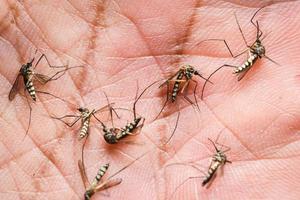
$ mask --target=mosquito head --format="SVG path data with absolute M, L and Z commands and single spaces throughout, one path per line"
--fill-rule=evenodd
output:
M 134 120 L 135 122 L 135 124 L 137 124 L 141 121 L 142 117 L 138 117 Z
M 105 141 L 110 144 L 116 144 L 118 141 L 114 132 L 114 129 L 110 129 L 110 131 L 105 133 L 104 136 Z
M 84 195 L 84 199 L 86 200 L 90 200 L 93 194 L 95 193 L 94 190 L 90 190 L 92 189 L 88 190 L 87 190 Z
M 89 112 L 87 108 L 79 107 L 77 110 L 82 113 L 84 113 Z
M 252 51 L 250 52 L 257 54 L 260 58 L 265 55 L 265 48 L 262 44 L 260 39 L 257 39 L 256 41 L 251 48 Z

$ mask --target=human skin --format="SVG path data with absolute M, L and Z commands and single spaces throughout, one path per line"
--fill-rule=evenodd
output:
M 268 56 L 280 64 L 275 64 L 264 58 L 258 61 L 239 83 L 230 68 L 221 70 L 210 80 L 215 84 L 208 84 L 204 94 L 204 99 L 200 101 L 202 81 L 198 76 L 193 78 L 198 81 L 197 95 L 200 111 L 185 101 L 180 93 L 176 103 L 168 105 L 162 116 L 154 120 L 164 102 L 166 90 L 154 85 L 142 97 L 137 106 L 137 112 L 147 119 L 140 134 L 131 139 L 139 144 L 126 144 L 111 146 L 105 144 L 97 121 L 92 119 L 89 136 L 85 148 L 85 164 L 89 180 L 93 179 L 99 167 L 109 162 L 110 166 L 104 179 L 141 155 L 146 154 L 123 171 L 115 176 L 123 180 L 120 185 L 94 195 L 93 199 L 289 199 L 299 199 L 300 173 L 300 134 L 300 70 L 299 66 L 300 34 L 300 1 L 235 1 L 145 0 L 97 1 L 0 1 L 0 74 L 1 92 L 0 153 L 0 199 L 83 199 L 84 188 L 77 164 L 80 158 L 82 141 L 78 141 L 79 123 L 70 128 L 56 120 L 51 119 L 49 115 L 61 116 L 76 112 L 74 104 L 96 109 L 106 104 L 104 90 L 115 105 L 131 108 L 136 91 L 137 80 L 140 91 L 156 80 L 165 79 L 183 64 L 192 64 L 205 78 L 223 63 L 239 65 L 246 59 L 246 54 L 233 60 L 222 42 L 207 42 L 196 45 L 199 41 L 213 38 L 226 39 L 235 55 L 246 49 L 234 18 L 235 12 L 250 45 L 255 39 L 256 31 L 249 20 L 258 8 L 268 5 L 255 16 L 266 37 L 263 41 Z M 24 138 L 28 121 L 28 108 L 25 97 L 18 94 L 13 101 L 8 101 L 8 95 L 20 67 L 32 57 L 36 48 L 47 55 L 53 65 L 83 65 L 83 68 L 70 70 L 60 79 L 37 88 L 52 93 L 74 103 L 68 104 L 54 98 L 38 94 L 38 101 L 32 104 L 32 121 L 28 135 Z M 202 187 L 203 173 L 189 165 L 192 163 L 205 172 L 215 151 L 207 137 L 232 148 L 226 154 L 232 164 L 226 164 L 208 188 Z M 160 147 L 162 142 L 169 137 L 175 125 L 178 107 L 181 114 L 175 134 L 167 145 Z M 47 67 L 45 63 L 37 68 L 43 72 Z M 200 176 L 200 178 L 186 181 L 188 177 Z M 193 98 L 192 86 L 189 90 L 189 98 Z

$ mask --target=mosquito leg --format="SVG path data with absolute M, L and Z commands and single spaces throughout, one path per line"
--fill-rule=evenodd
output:
M 66 68 L 68 65 L 55 66 L 51 65 L 46 55 L 44 54 L 42 54 L 35 65 L 34 68 L 35 69 L 43 57 L 45 59 L 47 63 L 50 68 Z
M 163 111 L 167 104 L 169 100 L 169 82 L 167 82 L 167 86 L 166 99 L 164 103 L 162 108 L 159 113 L 156 117 L 155 120 L 158 118 Z
M 61 117 L 57 117 L 51 116 L 51 118 L 57 119 L 59 119 L 57 120 L 62 119 L 70 117 L 70 118 L 73 117 L 79 117 L 81 116 L 73 115 L 65 115 Z
M 221 39 L 205 39 L 207 40 L 203 40 L 197 43 L 196 46 L 197 46 L 201 43 L 207 41 L 220 41 L 224 43 L 227 49 L 231 56 L 231 57 L 236 58 L 245 53 L 248 49 L 247 49 L 240 53 L 236 55 L 234 55 L 227 42 L 225 41 L 227 40 Z
M 248 45 L 242 30 L 237 18 L 236 13 L 234 13 L 235 19 L 238 26 L 240 32 L 243 38 L 245 45 L 249 48 L 251 47 Z
M 96 116 L 94 113 L 92 113 L 93 117 L 99 122 L 103 125 L 101 126 L 105 126 L 103 122 L 98 118 Z
M 194 102 L 187 96 L 187 91 L 185 91 L 183 96 L 185 100 L 191 104 L 193 106 L 194 106 Z M 196 104 L 196 106 L 197 106 L 197 105 Z
M 111 106 L 109 105 L 111 105 L 108 98 L 107 94 L 104 92 L 103 92 L 106 98 L 107 102 L 109 106 L 110 115 L 111 119 L 112 126 L 114 127 L 113 112 L 114 112 L 118 119 L 119 118 L 120 119 L 119 115 L 117 113 L 113 107 Z
M 64 102 L 66 103 L 70 103 L 68 101 L 62 98 L 47 92 L 41 91 L 37 91 L 36 89 L 36 93 L 39 93 L 49 95 L 55 98 L 59 99 Z
M 51 116 L 51 118 L 58 120 L 62 122 L 66 125 L 70 127 L 72 127 L 77 123 L 80 118 L 81 120 L 81 116 L 77 116 L 73 115 L 75 116 L 69 115 L 67 115 L 59 118 Z M 67 118 L 68 117 L 78 117 L 71 123 L 67 123 L 67 122 L 63 120 L 63 118 Z
M 196 179 L 203 178 L 203 176 L 191 176 L 193 177 L 189 177 L 175 188 L 174 192 L 171 194 L 171 197 L 174 196 L 174 195 L 179 188 L 184 184 L 190 180 Z
M 178 113 L 175 126 L 173 132 L 172 130 L 172 134 L 171 135 L 163 145 L 167 145 L 168 144 L 175 133 L 177 128 L 180 116 L 180 111 L 178 111 Z
M 136 104 L 144 93 L 152 86 L 161 80 L 157 80 L 159 81 L 156 81 L 152 83 L 144 89 L 138 97 L 137 98 L 138 92 L 138 84 L 137 87 L 137 91 L 134 104 L 133 103 L 133 107 L 134 119 L 136 119 Z
M 218 71 L 224 67 L 238 68 L 236 67 L 238 66 L 229 65 L 225 64 L 215 70 L 211 75 L 210 73 L 210 76 L 206 79 L 208 80 Z M 205 88 L 208 81 L 205 81 L 204 86 L 203 84 L 202 90 L 201 99 L 203 99 L 204 93 Z
M 259 38 L 263 33 L 259 28 L 258 23 L 256 20 L 257 24 L 257 26 L 253 21 L 253 20 L 257 13 L 262 9 L 266 7 L 267 6 L 264 6 L 262 7 L 255 12 L 250 21 L 257 29 L 257 38 Z
M 209 138 L 207 139 L 212 143 L 214 147 L 216 152 L 220 151 L 219 150 L 216 145 L 214 141 Z
M 64 68 L 64 69 L 57 72 L 53 75 L 50 77 L 49 78 L 46 82 L 47 82 L 59 79 L 61 77 L 65 74 L 66 71 L 72 68 L 82 67 L 83 66 L 68 67 L 68 63 L 67 65 L 55 66 L 51 65 L 46 55 L 44 54 L 42 54 L 35 65 L 33 69 L 35 69 L 43 57 L 45 59 L 47 63 L 50 68 Z

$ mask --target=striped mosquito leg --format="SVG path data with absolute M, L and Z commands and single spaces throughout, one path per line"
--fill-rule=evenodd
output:
M 79 138 L 82 139 L 87 136 L 89 128 L 90 119 L 86 119 L 83 124 L 79 134 Z
M 27 80 L 29 81 L 26 83 L 26 88 L 29 94 L 34 101 L 36 101 L 36 94 L 35 89 L 33 85 L 33 82 L 31 80 Z
M 92 183 L 93 186 L 95 186 L 99 183 L 101 179 L 104 175 L 109 167 L 109 163 L 106 164 L 100 167 L 100 169 L 99 169 L 95 178 Z

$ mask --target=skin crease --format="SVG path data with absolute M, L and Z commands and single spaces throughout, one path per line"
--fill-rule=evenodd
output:
M 106 178 L 130 162 L 135 158 L 150 150 L 146 155 L 115 177 L 124 179 L 122 184 L 94 196 L 93 199 L 270 199 L 299 199 L 300 172 L 300 104 L 299 100 L 300 78 L 299 60 L 300 28 L 300 1 L 196 1 L 189 0 L 143 1 L 139 0 L 103 1 L 23 1 L 1 0 L 0 5 L 0 81 L 1 85 L 0 138 L 0 199 L 83 199 L 84 189 L 77 166 L 82 142 L 77 141 L 79 124 L 71 128 L 49 118 L 49 114 L 60 116 L 75 112 L 75 107 L 53 98 L 37 94 L 39 100 L 33 105 L 32 122 L 29 133 L 23 141 L 28 120 L 28 109 L 25 98 L 18 94 L 11 103 L 8 99 L 8 94 L 21 64 L 31 59 L 36 48 L 47 55 L 54 66 L 68 63 L 72 66 L 82 64 L 86 67 L 69 71 L 60 79 L 38 88 L 62 97 L 77 105 L 98 108 L 106 104 L 104 90 L 110 100 L 120 106 L 131 108 L 136 90 L 136 79 L 141 90 L 156 80 L 165 79 L 182 64 L 192 64 L 205 78 L 223 63 L 239 65 L 246 59 L 246 54 L 235 59 L 231 58 L 222 42 L 208 42 L 195 46 L 197 42 L 210 38 L 226 39 L 234 54 L 240 53 L 245 47 L 234 18 L 236 14 L 249 44 L 255 40 L 256 31 L 249 21 L 255 11 L 265 5 L 269 5 L 256 15 L 262 31 L 268 36 L 263 40 L 268 56 L 280 64 L 276 65 L 266 59 L 259 60 L 242 81 L 238 82 L 231 69 L 223 69 L 212 78 L 213 85 L 209 84 L 205 92 L 204 101 L 200 100 L 202 81 L 195 77 L 199 84 L 197 91 L 200 113 L 179 96 L 177 104 L 170 105 L 158 120 L 153 120 L 163 104 L 165 91 L 157 89 L 158 85 L 154 86 L 142 97 L 137 106 L 137 112 L 147 118 L 141 134 L 133 139 L 143 145 L 124 145 L 110 146 L 105 144 L 96 120 L 92 119 L 92 125 L 85 151 L 85 160 L 88 176 L 91 182 L 99 167 L 110 162 Z M 190 166 L 168 164 L 193 162 L 206 172 L 215 149 L 206 138 L 216 139 L 219 134 L 219 142 L 231 148 L 226 154 L 232 164 L 227 163 L 209 188 L 201 187 L 202 178 L 187 181 L 175 191 L 176 187 L 191 176 L 204 176 L 201 172 Z M 180 118 L 177 131 L 169 144 L 160 150 L 155 147 L 171 134 L 177 115 L 177 105 L 180 109 Z M 45 63 L 37 68 L 42 72 L 47 72 Z M 125 122 L 131 115 L 124 113 Z M 189 94 L 193 99 L 191 87 Z

